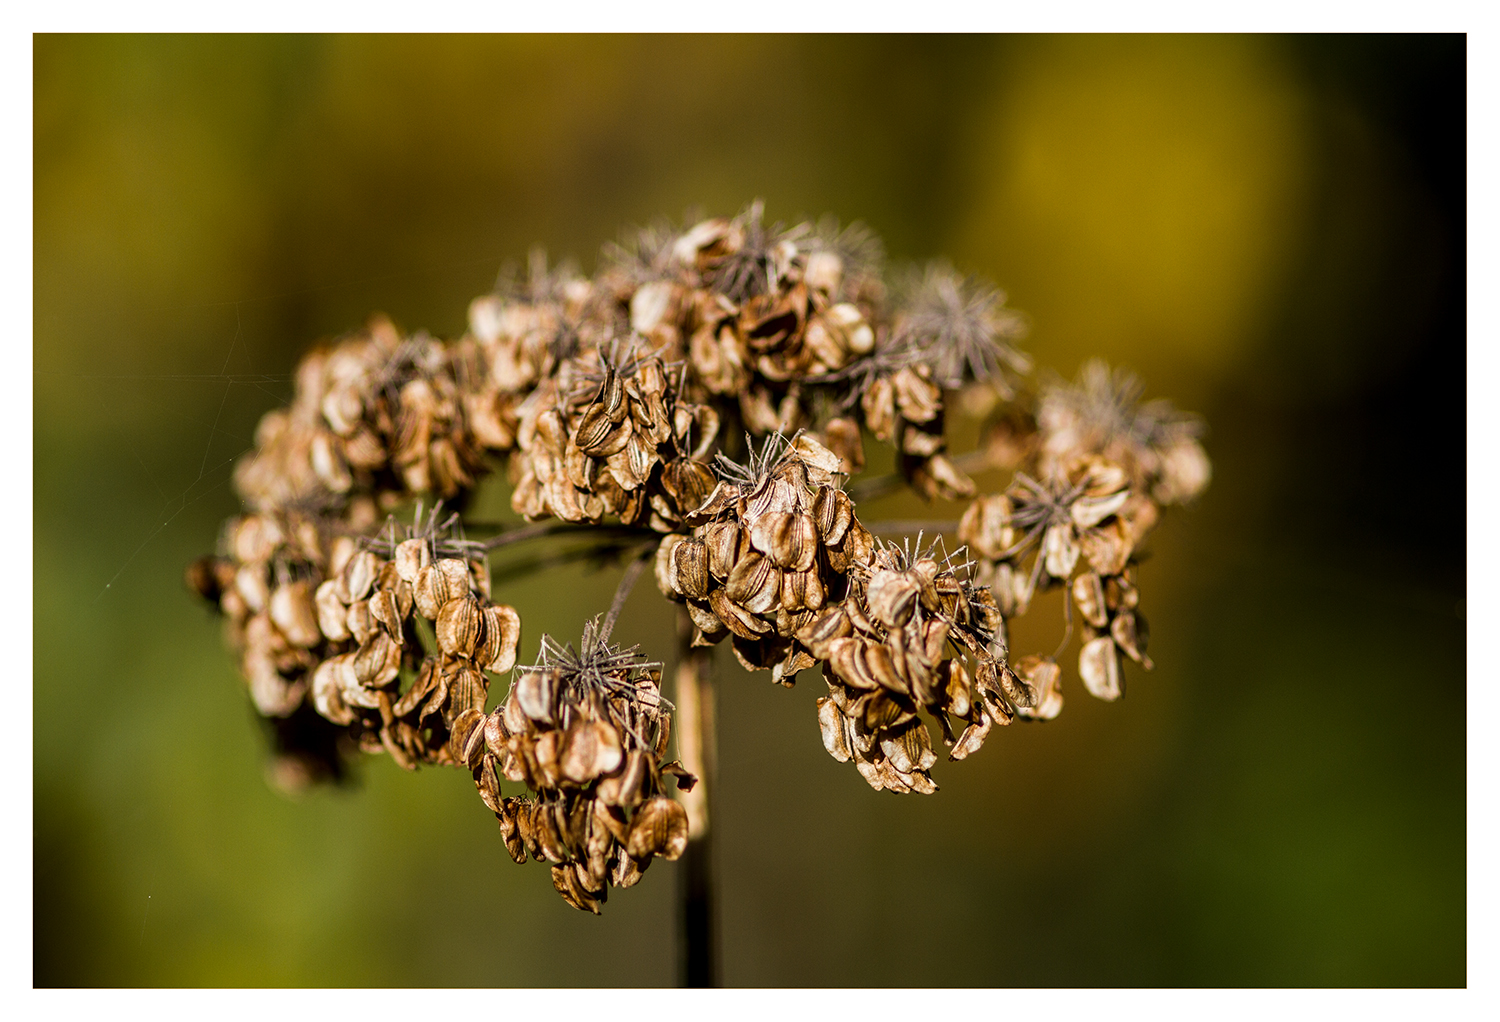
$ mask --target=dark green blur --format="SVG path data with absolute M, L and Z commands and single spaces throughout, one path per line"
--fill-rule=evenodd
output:
M 732 985 L 1465 985 L 1464 335 L 1465 47 L 1463 37 L 1197 37 L 37 38 L 35 44 L 34 983 L 70 985 L 662 985 L 674 983 L 673 864 L 660 863 L 595 919 L 565 907 L 541 866 L 512 864 L 493 821 L 462 774 L 365 761 L 353 786 L 288 801 L 264 783 L 265 741 L 212 615 L 185 592 L 181 573 L 237 506 L 227 476 L 262 413 L 285 402 L 299 351 L 380 311 L 449 337 L 463 330 L 467 303 L 535 242 L 592 270 L 599 244 L 656 214 L 727 213 L 760 195 L 772 220 L 831 212 L 875 227 L 895 261 L 945 256 L 1004 287 L 1033 324 L 1028 346 L 1040 364 L 1069 375 L 1093 353 L 1138 369 L 1149 391 L 1206 416 L 1216 479 L 1198 507 L 1167 514 L 1140 574 L 1157 670 L 1128 670 L 1129 696 L 1112 706 L 1088 698 L 1068 666 L 1066 709 L 1057 721 L 996 732 L 976 758 L 936 767 L 937 796 L 877 794 L 820 748 L 813 673 L 788 692 L 721 659 L 721 783 L 717 799 L 725 981 Z M 575 640 L 584 616 L 605 609 L 619 572 L 569 568 L 496 586 L 523 614 L 526 658 L 544 631 Z M 629 602 L 615 634 L 670 658 L 672 616 L 648 583 Z M 1061 633 L 1046 599 L 1016 635 L 1021 648 L 1048 649 Z M 956 514 L 892 497 L 867 515 Z M 505 509 L 504 486 L 488 486 L 479 505 Z

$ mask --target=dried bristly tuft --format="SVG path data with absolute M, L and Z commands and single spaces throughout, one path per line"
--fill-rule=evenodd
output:
M 1123 367 L 1110 368 L 1104 360 L 1092 359 L 1083 366 L 1075 383 L 1054 383 L 1044 390 L 1043 401 L 1061 404 L 1073 412 L 1089 427 L 1098 432 L 1101 445 L 1115 438 L 1123 438 L 1137 445 L 1162 447 L 1182 439 L 1200 439 L 1204 431 L 1202 420 L 1196 416 L 1176 410 L 1170 401 L 1162 399 L 1141 403 L 1144 386 L 1138 375 Z
M 461 516 L 456 511 L 442 517 L 443 501 L 439 500 L 424 516 L 423 503 L 419 500 L 415 506 L 412 525 L 399 527 L 393 518 L 388 518 L 386 527 L 375 535 L 358 537 L 358 543 L 361 548 L 371 550 L 388 559 L 397 557 L 402 547 L 412 540 L 420 540 L 427 550 L 429 559 L 455 558 L 463 560 L 484 560 L 486 544 L 465 539 Z
M 713 269 L 711 279 L 712 288 L 737 304 L 753 297 L 774 292 L 778 275 L 776 247 L 784 241 L 794 241 L 808 231 L 807 224 L 799 225 L 789 230 L 779 221 L 768 228 L 763 224 L 763 201 L 757 198 L 734 219 L 744 238 L 738 248 L 724 256 Z
M 792 443 L 779 431 L 765 437 L 758 452 L 755 448 L 755 442 L 749 433 L 745 434 L 748 461 L 743 465 L 721 454 L 715 456 L 714 470 L 722 479 L 752 489 L 764 482 L 779 463 L 792 449 Z
M 1004 307 L 1005 293 L 956 272 L 951 266 L 934 261 L 919 278 L 909 274 L 901 307 L 903 318 L 896 340 L 898 346 L 911 352 L 916 360 L 929 367 L 935 384 L 952 390 L 974 381 L 989 383 L 1007 398 L 1013 393 L 1011 376 L 1031 370 L 1031 359 L 1011 344 L 1024 333 L 1024 323 L 1020 315 Z
M 564 704 L 584 705 L 596 694 L 620 729 L 633 734 L 643 746 L 651 744 L 645 728 L 657 723 L 673 707 L 650 679 L 650 672 L 662 668 L 661 662 L 646 661 L 639 653 L 640 645 L 625 647 L 609 644 L 601 632 L 601 619 L 597 617 L 585 624 L 578 648 L 560 645 L 546 633 L 541 638 L 541 663 L 520 667 L 521 671 L 553 672 L 561 685 Z M 615 706 L 616 699 L 620 701 L 623 709 Z
M 581 279 L 576 263 L 571 260 L 560 261 L 549 269 L 547 252 L 543 247 L 537 246 L 529 250 L 525 275 L 512 260 L 503 264 L 496 280 L 495 293 L 510 301 L 538 304 L 564 300 L 568 284 Z
M 876 234 L 861 222 L 856 221 L 841 229 L 838 218 L 828 215 L 821 218 L 807 244 L 809 251 L 805 277 L 810 286 L 822 287 L 834 301 L 849 300 L 878 300 L 883 293 L 881 278 L 885 256 L 882 242 Z
M 672 246 L 681 232 L 666 217 L 657 217 L 649 225 L 624 231 L 619 241 L 605 243 L 602 254 L 605 265 L 610 269 L 622 274 L 627 280 L 638 286 L 673 277 Z

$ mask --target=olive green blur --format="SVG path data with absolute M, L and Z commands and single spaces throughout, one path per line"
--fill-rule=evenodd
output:
M 367 758 L 351 785 L 289 800 L 264 783 L 266 740 L 211 613 L 185 590 L 181 574 L 238 506 L 227 478 L 262 413 L 287 401 L 299 352 L 383 309 L 404 327 L 457 336 L 469 302 L 535 243 L 592 271 L 600 244 L 656 215 L 727 214 L 762 196 L 769 221 L 830 212 L 874 227 L 895 263 L 944 256 L 1003 287 L 1031 324 L 1026 350 L 1069 377 L 1092 354 L 1136 368 L 1148 391 L 1207 417 L 1215 480 L 1196 507 L 1168 511 L 1139 573 L 1157 670 L 1126 667 L 1128 696 L 1110 705 L 1086 695 L 1065 652 L 1067 710 L 1050 724 L 1013 724 L 965 763 L 938 763 L 936 796 L 878 794 L 820 746 L 814 671 L 785 691 L 718 652 L 722 763 L 716 815 L 725 983 L 780 986 L 1461 985 L 1466 983 L 1464 504 L 1465 43 L 1463 37 L 37 37 L 34 46 L 34 982 L 40 986 L 672 985 L 676 865 L 662 862 L 593 918 L 565 906 L 542 866 L 514 864 L 466 775 Z M 575 642 L 585 617 L 606 609 L 620 569 L 508 576 L 497 553 L 495 596 L 521 610 L 525 659 L 544 632 Z M 670 660 L 673 616 L 649 582 L 633 593 L 614 634 Z M 1016 629 L 1016 651 L 1050 650 L 1062 635 L 1056 594 Z M 864 518 L 958 515 L 900 495 L 861 509 Z M 506 484 L 494 479 L 479 494 L 475 514 L 509 515 Z

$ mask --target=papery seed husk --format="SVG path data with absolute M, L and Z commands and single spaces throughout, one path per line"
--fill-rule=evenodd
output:
M 872 691 L 880 687 L 875 678 L 865 673 L 862 664 L 855 662 L 862 644 L 867 640 L 854 636 L 846 636 L 830 640 L 826 645 L 827 653 L 826 660 L 839 679 L 846 685 L 865 691 Z
M 344 704 L 341 693 L 340 671 L 343 657 L 335 657 L 321 663 L 312 674 L 311 689 L 315 708 L 320 715 L 336 724 L 347 725 L 355 721 L 355 714 Z
M 1050 659 L 1031 654 L 1021 658 L 1014 665 L 1015 673 L 1024 679 L 1027 686 L 1037 693 L 1037 704 L 1033 707 L 1017 706 L 1017 711 L 1024 716 L 1036 719 L 1053 719 L 1060 711 L 1063 700 L 1060 688 L 1060 667 Z
M 477 601 L 467 595 L 462 597 L 449 600 L 440 610 L 435 623 L 435 632 L 438 646 L 444 652 L 450 655 L 468 658 L 473 656 L 480 639 L 483 626 L 483 615 Z
M 309 581 L 301 580 L 276 587 L 269 600 L 269 616 L 291 645 L 309 649 L 319 644 L 322 639 Z
M 383 632 L 374 632 L 355 653 L 351 666 L 360 683 L 367 687 L 378 687 L 393 679 L 399 670 L 400 650 L 393 640 Z
M 730 574 L 723 591 L 729 598 L 750 612 L 758 614 L 771 612 L 779 602 L 781 572 L 773 566 L 769 559 L 756 552 L 751 552 L 736 565 Z
M 486 717 L 484 729 L 486 747 L 499 761 L 503 762 L 507 753 L 507 741 L 510 736 L 504 720 L 503 707 L 498 707 Z
M 515 664 L 521 631 L 521 621 L 518 612 L 508 605 L 491 605 L 483 610 L 482 642 L 476 650 L 475 659 L 486 670 L 499 674 L 507 673 Z
M 668 534 L 662 538 L 654 557 L 654 571 L 659 590 L 670 599 L 679 599 L 683 597 L 675 568 L 672 561 L 676 548 L 687 538 L 679 534 Z
M 962 661 L 954 659 L 945 662 L 943 669 L 943 695 L 945 708 L 955 716 L 962 718 L 969 718 L 973 701 L 973 685 L 968 672 Z
M 414 538 L 400 543 L 395 549 L 395 563 L 399 576 L 408 583 L 414 585 L 421 569 L 431 563 L 431 554 L 428 542 L 424 539 Z
M 1108 622 L 1108 608 L 1105 602 L 1104 588 L 1099 575 L 1093 572 L 1087 572 L 1076 577 L 1071 586 L 1072 597 L 1081 615 L 1087 623 L 1097 628 L 1104 628 Z
M 471 770 L 478 766 L 479 762 L 485 751 L 483 736 L 484 717 L 478 710 L 470 708 L 465 710 L 454 719 L 449 740 L 449 749 L 455 760 Z
M 855 657 L 856 670 L 860 671 L 864 676 L 872 678 L 884 689 L 902 695 L 910 694 L 909 681 L 896 668 L 891 649 L 885 645 L 869 641 L 862 641 Z
M 710 468 L 702 463 L 679 458 L 667 464 L 663 469 L 662 483 L 676 505 L 679 513 L 685 515 L 698 510 L 714 491 L 715 480 Z
M 1117 519 L 1112 522 L 1084 532 L 1080 537 L 1080 545 L 1085 558 L 1093 570 L 1103 576 L 1117 575 L 1124 570 L 1133 549 L 1126 525 Z
M 950 752 L 949 758 L 953 761 L 962 760 L 980 749 L 992 726 L 992 719 L 988 714 L 981 711 L 978 719 L 967 726 Z
M 521 800 L 514 798 L 504 798 L 495 814 L 502 834 L 502 839 L 507 852 L 517 864 L 524 864 L 527 859 L 525 843 L 518 829 L 516 803 Z
M 848 762 L 851 756 L 847 734 L 847 721 L 831 698 L 821 696 L 817 701 L 817 713 L 824 747 L 837 762 Z
M 373 587 L 383 564 L 372 552 L 365 550 L 354 555 L 345 569 L 346 588 L 350 603 L 364 599 Z
M 707 548 L 703 542 L 697 539 L 689 538 L 674 546 L 672 554 L 672 580 L 681 594 L 694 599 L 705 599 L 708 595 L 711 581 L 709 573 Z
M 419 570 L 414 590 L 415 603 L 419 613 L 429 620 L 435 620 L 444 605 L 468 591 L 468 570 L 463 561 L 451 558 L 443 558 Z
M 242 565 L 237 572 L 235 578 L 235 589 L 253 612 L 258 613 L 265 610 L 270 598 L 270 589 L 267 580 L 267 566 L 263 561 Z
M 482 800 L 491 811 L 498 813 L 501 807 L 499 781 L 495 771 L 495 759 L 481 751 L 479 762 L 473 769 L 475 783 Z M 480 732 L 484 730 L 481 725 Z
M 487 691 L 487 683 L 483 674 L 468 662 L 460 661 L 450 683 L 450 692 L 448 700 L 454 714 L 470 709 L 482 710 Z
M 557 675 L 550 671 L 530 671 L 522 674 L 516 679 L 512 692 L 518 707 L 530 720 L 551 725 L 556 723 Z M 507 719 L 507 727 L 511 726 Z
M 818 610 L 824 605 L 824 591 L 818 575 L 812 571 L 786 570 L 782 575 L 780 598 L 780 605 L 785 611 Z
M 637 861 L 621 846 L 615 845 L 614 864 L 611 871 L 610 880 L 613 885 L 622 889 L 630 887 L 638 883 L 650 862 L 649 858 Z
M 395 595 L 390 590 L 378 589 L 372 594 L 368 602 L 371 618 L 382 626 L 386 633 L 399 644 L 404 644 L 403 632 L 403 620 L 400 614 Z
M 619 806 L 631 809 L 640 803 L 649 773 L 649 767 L 646 750 L 634 749 L 625 758 L 623 769 L 620 775 L 620 783 L 617 797 Z
M 1126 578 L 1119 576 L 1106 578 L 1105 585 L 1106 605 L 1113 611 L 1117 611 L 1123 608 L 1132 610 L 1138 606 L 1139 594 L 1135 586 Z
M 1114 641 L 1125 654 L 1148 669 L 1153 666 L 1145 653 L 1149 632 L 1145 618 L 1137 611 L 1125 610 L 1118 613 L 1109 626 Z
M 845 492 L 834 487 L 826 486 L 819 489 L 813 502 L 813 517 L 818 532 L 825 544 L 837 544 L 842 540 L 854 518 L 852 501 Z
M 356 642 L 363 645 L 376 630 L 377 625 L 371 613 L 368 600 L 360 600 L 350 605 L 346 614 L 346 627 Z
M 393 714 L 398 717 L 405 717 L 420 706 L 434 691 L 438 686 L 439 673 L 436 658 L 428 657 L 422 661 L 413 684 L 399 698 L 393 706 Z M 419 716 L 426 716 L 425 712 Z
M 743 533 L 735 522 L 721 522 L 711 524 L 703 528 L 701 536 L 708 554 L 709 570 L 714 577 L 721 580 L 726 580 L 739 561 L 744 548 Z
M 626 844 L 627 851 L 633 858 L 642 859 L 651 855 L 658 855 L 670 861 L 677 859 L 685 849 L 689 838 L 687 816 L 681 805 L 670 799 L 660 796 L 654 796 L 646 801 L 636 810 Z
M 690 618 L 695 627 L 706 634 L 717 633 L 721 636 L 725 631 L 724 624 L 714 612 L 710 604 L 700 601 L 689 600 L 685 605 Z
M 1056 579 L 1068 579 L 1079 556 L 1080 548 L 1071 524 L 1054 524 L 1048 526 L 1044 534 L 1042 548 L 1046 571 Z
M 1130 490 L 1122 490 L 1105 496 L 1087 496 L 1075 501 L 1071 508 L 1071 516 L 1076 526 L 1081 530 L 1091 528 L 1118 511 L 1125 503 L 1130 495 Z
M 900 628 L 910 619 L 920 592 L 919 582 L 910 573 L 885 570 L 874 570 L 870 575 L 866 588 L 866 604 L 875 619 L 889 628 Z
M 1083 644 L 1079 656 L 1079 674 L 1089 692 L 1096 697 L 1108 701 L 1113 701 L 1123 696 L 1123 672 L 1120 665 L 1119 653 L 1111 636 L 1102 635 Z
M 723 589 L 716 589 L 709 594 L 709 605 L 720 622 L 731 633 L 745 639 L 753 639 L 770 631 L 772 626 L 742 608 L 728 597 Z
M 828 648 L 833 640 L 851 635 L 853 629 L 848 616 L 844 613 L 842 605 L 835 605 L 824 609 L 813 621 L 796 632 L 797 639 L 811 651 L 813 655 L 825 660 L 829 658 Z
M 764 554 L 779 568 L 805 571 L 811 567 L 818 548 L 817 532 L 811 516 L 795 512 L 773 512 L 756 520 L 749 533 L 752 546 Z

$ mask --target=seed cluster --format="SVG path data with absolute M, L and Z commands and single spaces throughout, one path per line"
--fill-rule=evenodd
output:
M 610 886 L 630 887 L 638 881 L 654 857 L 678 859 L 688 840 L 687 816 L 681 805 L 664 795 L 664 776 L 675 776 L 679 787 L 690 788 L 696 780 L 676 763 L 664 761 L 670 734 L 670 717 L 660 691 L 660 664 L 646 662 L 631 649 L 608 645 L 594 621 L 585 626 L 580 651 L 561 647 L 544 635 L 542 664 L 522 669 L 504 701 L 483 722 L 483 748 L 476 745 L 472 764 L 482 797 L 498 818 L 507 850 L 518 864 L 530 858 L 551 863 L 553 884 L 568 904 L 597 914 Z M 536 797 L 500 797 L 499 778 L 525 783 Z
M 470 542 L 459 515 L 421 511 L 437 503 L 461 508 L 487 471 L 505 472 L 514 510 L 529 521 L 570 523 L 599 540 L 654 543 L 657 587 L 684 610 L 695 647 L 728 641 L 740 664 L 787 686 L 816 666 L 827 684 L 816 713 L 825 748 L 879 790 L 931 793 L 937 753 L 930 721 L 951 761 L 971 756 L 997 724 L 1055 717 L 1063 704 L 1058 654 L 1011 656 L 1008 625 L 1045 589 L 1065 588 L 1064 617 L 1082 631 L 1078 670 L 1088 691 L 1107 700 L 1123 694 L 1125 660 L 1150 668 L 1135 562 L 1165 507 L 1196 498 L 1211 476 L 1199 421 L 1158 400 L 1142 404 L 1139 380 L 1094 361 L 1072 382 L 1032 383 L 1030 358 L 1016 347 L 1025 325 L 1000 292 L 939 263 L 886 278 L 879 241 L 860 225 L 768 223 L 756 202 L 734 216 L 649 226 L 608 247 L 593 277 L 537 253 L 469 305 L 467 333 L 453 341 L 402 332 L 384 317 L 303 356 L 289 406 L 267 413 L 233 478 L 246 513 L 227 522 L 218 554 L 190 565 L 188 582 L 222 612 L 254 705 L 274 726 L 283 783 L 338 775 L 339 756 L 356 750 L 387 754 L 407 769 L 432 763 L 468 769 L 513 858 L 549 862 L 555 887 L 570 905 L 597 913 L 610 887 L 631 887 L 654 857 L 677 858 L 689 838 L 687 816 L 666 789 L 694 782 L 668 755 L 672 709 L 660 693 L 660 666 L 609 642 L 610 624 L 589 623 L 576 649 L 543 637 L 538 664 L 516 669 L 520 615 L 491 599 L 487 557 L 492 546 L 538 533 Z M 881 541 L 857 512 L 867 437 L 892 448 L 892 479 L 930 500 L 969 501 L 961 520 L 931 523 L 966 546 Z M 952 410 L 988 416 L 979 452 L 950 455 L 946 425 Z M 966 469 L 1014 470 L 1003 491 L 981 494 Z M 489 708 L 490 677 L 513 673 L 505 698 Z

